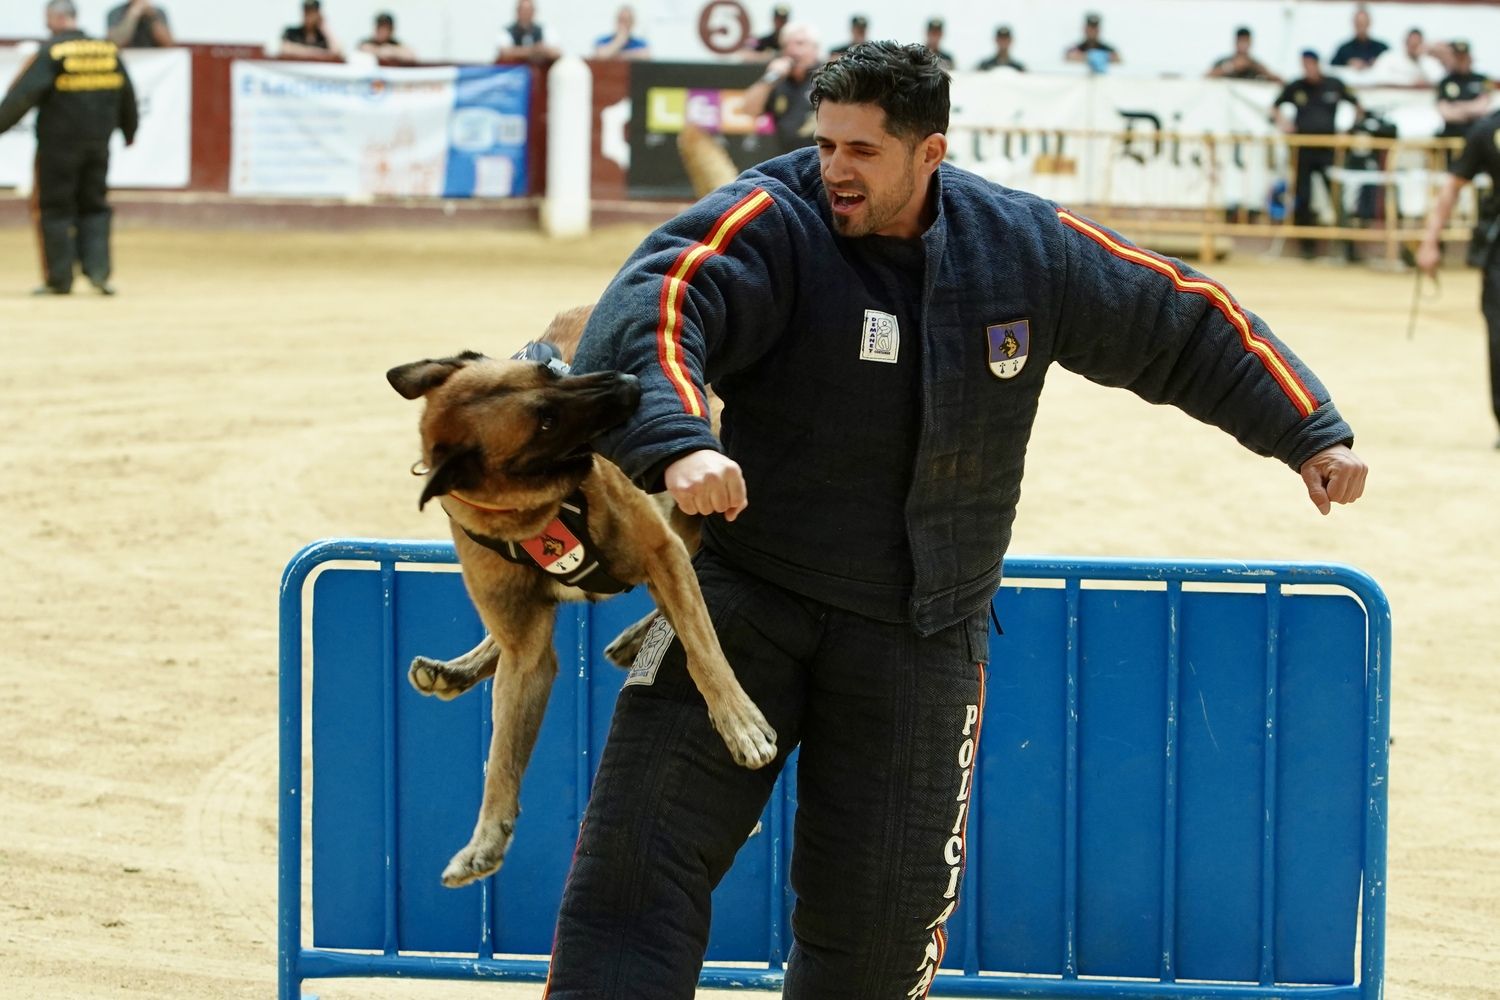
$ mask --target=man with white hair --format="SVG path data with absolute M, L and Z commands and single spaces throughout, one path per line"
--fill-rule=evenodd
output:
M 36 186 L 33 193 L 33 209 L 38 221 L 44 280 L 36 294 L 65 295 L 71 292 L 76 264 L 81 263 L 84 274 L 100 293 L 112 296 L 110 246 L 112 211 L 106 199 L 110 136 L 118 127 L 129 145 L 133 143 L 138 125 L 138 111 L 133 88 L 114 41 L 89 39 L 77 26 L 77 11 L 71 0 L 51 0 L 45 7 L 45 22 L 51 35 L 0 103 L 0 134 L 14 126 L 31 108 L 37 108 Z
M 780 55 L 768 64 L 765 74 L 743 93 L 743 111 L 753 117 L 767 112 L 773 120 L 775 147 L 769 155 L 777 155 L 811 144 L 812 107 L 810 101 L 814 72 L 823 62 L 819 39 L 812 25 L 801 22 L 790 22 L 782 28 L 779 37 Z

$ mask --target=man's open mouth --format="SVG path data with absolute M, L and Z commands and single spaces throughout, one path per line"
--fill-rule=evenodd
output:
M 837 212 L 850 212 L 862 205 L 865 200 L 865 194 L 853 191 L 830 190 L 829 195 L 833 209 Z

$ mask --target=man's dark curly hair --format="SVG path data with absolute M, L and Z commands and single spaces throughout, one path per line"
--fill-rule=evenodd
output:
M 810 97 L 815 110 L 823 100 L 843 104 L 873 104 L 882 108 L 886 115 L 885 130 L 911 144 L 933 133 L 946 133 L 949 123 L 949 75 L 940 65 L 935 54 L 922 45 L 879 41 L 854 45 L 840 58 L 826 64 L 816 73 Z

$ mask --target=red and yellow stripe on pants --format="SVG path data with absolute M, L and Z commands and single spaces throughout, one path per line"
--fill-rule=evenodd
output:
M 983 717 L 985 698 L 985 674 L 984 663 L 977 665 L 979 683 L 977 704 L 967 706 L 957 760 L 960 770 L 960 786 L 956 800 L 958 807 L 956 818 L 943 848 L 943 860 L 949 867 L 949 879 L 943 896 L 944 908 L 930 926 L 933 934 L 926 945 L 917 970 L 918 979 L 906 995 L 914 1000 L 927 997 L 945 955 L 947 943 L 946 921 L 957 908 L 959 886 L 967 855 L 967 825 L 973 793 L 973 781 Z

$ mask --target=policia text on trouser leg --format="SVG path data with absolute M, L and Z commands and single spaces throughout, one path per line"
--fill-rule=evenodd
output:
M 0 102 L 0 134 L 14 126 L 33 108 L 37 109 L 36 218 L 44 286 L 38 291 L 64 295 L 70 291 L 77 266 L 98 290 L 109 293 L 112 268 L 110 252 L 111 212 L 106 194 L 110 136 L 118 127 L 129 145 L 134 142 L 139 116 L 132 85 L 114 42 L 89 39 L 77 29 L 75 8 L 70 0 L 53 0 L 44 7 L 51 36 Z

